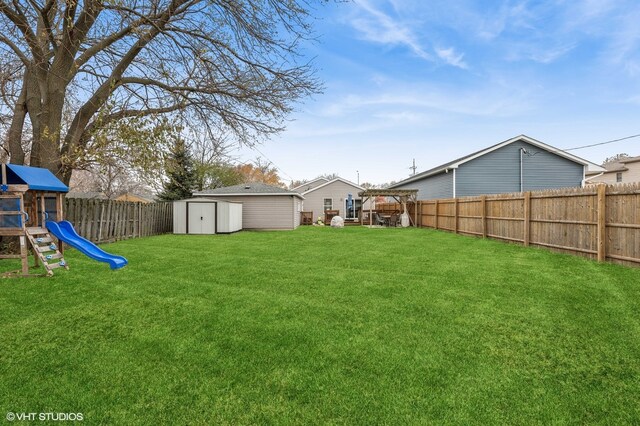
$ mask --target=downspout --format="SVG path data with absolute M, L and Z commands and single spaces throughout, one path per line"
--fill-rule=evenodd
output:
M 456 170 L 454 167 L 453 172 L 453 198 L 456 198 Z
M 597 175 L 592 176 L 588 178 L 585 177 L 582 182 L 582 187 L 585 187 L 587 182 L 598 177 L 602 176 L 605 172 L 602 172 Z M 584 177 L 584 172 L 583 175 Z
M 523 147 L 521 147 L 520 150 L 520 192 L 524 192 L 523 169 L 523 154 L 526 153 L 526 149 Z

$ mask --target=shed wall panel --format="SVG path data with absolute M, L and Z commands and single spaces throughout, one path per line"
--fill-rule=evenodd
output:
M 186 201 L 173 201 L 173 234 L 186 234 Z

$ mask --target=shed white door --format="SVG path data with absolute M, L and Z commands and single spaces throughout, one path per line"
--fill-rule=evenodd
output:
M 193 234 L 215 234 L 215 204 L 211 203 L 188 203 L 188 233 Z

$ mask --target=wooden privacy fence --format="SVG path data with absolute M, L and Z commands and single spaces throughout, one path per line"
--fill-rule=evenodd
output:
M 520 243 L 526 246 L 539 246 L 583 256 L 601 261 L 609 260 L 623 264 L 640 266 L 640 183 L 612 185 L 594 185 L 583 188 L 541 191 L 448 199 L 418 201 L 418 226 L 440 229 L 462 234 L 479 236 Z M 398 209 L 396 204 L 381 206 L 385 209 Z
M 109 242 L 132 238 L 156 235 L 171 232 L 173 223 L 173 207 L 171 202 L 153 203 L 143 203 L 108 200 L 82 199 L 67 198 L 64 213 L 64 218 L 73 224 L 78 234 L 96 243 Z

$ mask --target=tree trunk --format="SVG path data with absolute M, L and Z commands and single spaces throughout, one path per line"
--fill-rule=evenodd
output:
M 22 133 L 27 113 L 27 107 L 26 103 L 27 93 L 27 85 L 23 84 L 20 94 L 15 106 L 11 123 L 7 135 L 7 144 L 10 156 L 11 163 L 20 165 L 24 165 L 25 153 L 22 144 Z M 28 73 L 26 69 L 22 81 L 26 81 L 28 77 Z

